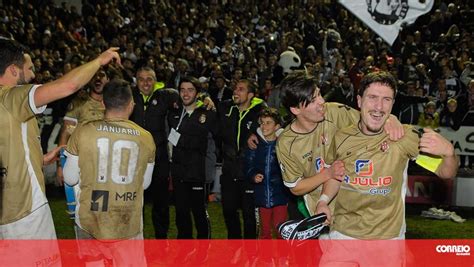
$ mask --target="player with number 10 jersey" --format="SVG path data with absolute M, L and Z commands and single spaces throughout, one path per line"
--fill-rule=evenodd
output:
M 131 121 L 123 119 L 107 119 L 92 121 L 76 129 L 69 140 L 66 152 L 68 157 L 78 157 L 78 165 L 80 169 L 79 189 L 75 196 L 78 201 L 76 209 L 76 225 L 97 239 L 125 239 L 132 238 L 142 233 L 143 229 L 142 215 L 143 199 L 143 191 L 151 181 L 144 181 L 145 173 L 153 169 L 155 157 L 155 144 L 150 133 Z

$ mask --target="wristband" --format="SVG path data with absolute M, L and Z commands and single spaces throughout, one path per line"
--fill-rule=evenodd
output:
M 326 204 L 329 203 L 330 199 L 326 194 L 322 194 L 317 202 L 317 203 L 322 202 L 322 201 L 326 203 Z

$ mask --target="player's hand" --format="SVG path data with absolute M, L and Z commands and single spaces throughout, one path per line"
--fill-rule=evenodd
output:
M 420 151 L 430 154 L 440 156 L 447 157 L 451 157 L 455 155 L 454 148 L 452 144 L 448 140 L 438 133 L 433 130 L 429 128 L 424 128 L 423 130 L 424 132 L 420 140 L 419 147 L 420 145 Z
M 316 214 L 324 213 L 327 217 L 326 221 L 325 222 L 326 225 L 330 225 L 332 220 L 332 216 L 329 208 L 327 203 L 324 201 L 319 201 L 316 208 Z
M 255 134 L 251 134 L 248 139 L 247 142 L 248 147 L 252 150 L 255 150 L 257 148 L 258 142 L 259 144 L 258 138 Z
M 209 96 L 207 96 L 203 99 L 203 103 L 204 107 L 206 107 L 207 110 L 216 110 L 215 104 Z
M 390 140 L 395 141 L 399 140 L 400 139 L 405 135 L 403 126 L 400 122 L 395 116 L 391 115 L 390 115 L 386 122 L 384 126 L 384 130 L 389 136 Z
M 264 177 L 262 174 L 256 174 L 254 178 L 255 183 L 261 183 L 263 181 Z
M 97 60 L 98 59 L 101 66 L 103 66 L 110 63 L 112 61 L 113 61 L 123 68 L 121 63 L 121 59 L 119 54 L 118 53 L 119 48 L 117 47 L 112 47 L 110 48 L 98 56 Z
M 343 181 L 343 178 L 345 173 L 345 169 L 343 161 L 339 160 L 337 160 L 333 162 L 333 164 L 327 169 L 329 172 L 329 176 L 328 180 L 331 179 L 335 179 L 339 181 Z
M 51 164 L 55 162 L 59 159 L 59 154 L 60 150 L 65 146 L 58 146 L 44 155 L 43 156 L 43 165 L 45 166 Z

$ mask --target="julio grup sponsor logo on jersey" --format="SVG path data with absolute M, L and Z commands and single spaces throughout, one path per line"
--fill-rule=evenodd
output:
M 381 195 L 385 196 L 391 192 L 392 176 L 373 177 L 374 171 L 374 166 L 372 160 L 368 159 L 357 159 L 354 165 L 356 176 L 352 178 L 346 174 L 344 177 L 344 183 L 352 185 L 360 186 L 367 189 L 367 193 L 374 195 Z

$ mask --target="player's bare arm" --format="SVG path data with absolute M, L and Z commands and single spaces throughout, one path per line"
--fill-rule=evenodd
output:
M 59 159 L 59 155 L 60 149 L 64 147 L 65 146 L 58 146 L 44 155 L 43 156 L 43 165 L 45 166 L 51 164 L 55 162 Z
M 329 168 L 325 168 L 319 173 L 315 175 L 302 179 L 297 183 L 295 187 L 289 189 L 295 195 L 300 196 L 308 193 L 312 191 L 318 187 L 322 184 L 331 179 L 338 180 L 338 181 L 342 180 L 342 176 L 344 175 L 344 165 L 342 161 L 335 161 Z
M 426 153 L 442 157 L 442 161 L 436 170 L 436 174 L 441 178 L 450 179 L 455 177 L 458 169 L 459 159 L 455 153 L 453 145 L 445 138 L 431 129 L 429 128 L 423 128 L 424 132 L 420 140 L 420 151 Z
M 327 224 L 331 224 L 332 220 L 332 215 L 329 208 L 329 204 L 334 198 L 337 194 L 339 190 L 341 183 L 341 182 L 335 179 L 330 179 L 323 184 L 323 188 L 321 196 L 316 207 L 316 214 L 322 213 L 326 214 L 327 218 L 326 222 Z
M 40 107 L 56 100 L 63 98 L 72 94 L 88 83 L 92 78 L 100 67 L 114 61 L 121 66 L 120 57 L 117 51 L 119 48 L 114 47 L 107 50 L 101 54 L 95 59 L 70 71 L 60 78 L 54 81 L 45 84 L 41 86 L 35 91 L 34 100 L 37 107 Z

